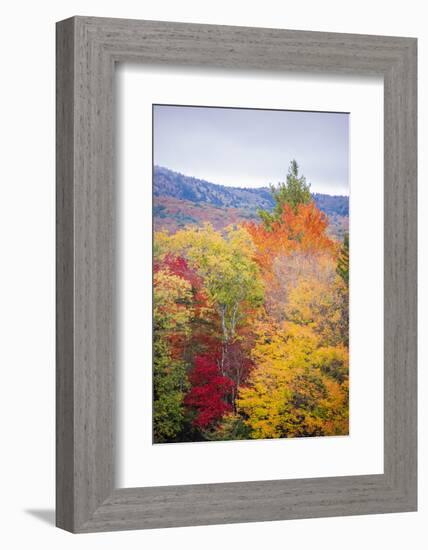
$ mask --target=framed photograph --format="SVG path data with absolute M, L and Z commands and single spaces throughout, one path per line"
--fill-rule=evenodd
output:
M 75 533 L 410 511 L 417 509 L 416 326 L 416 168 L 417 164 L 416 39 L 99 18 L 76 17 L 57 23 L 57 526 Z

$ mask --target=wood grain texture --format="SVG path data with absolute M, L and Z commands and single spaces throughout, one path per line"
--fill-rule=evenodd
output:
M 59 527 L 72 531 L 74 524 L 74 440 L 73 433 L 74 411 L 74 353 L 73 346 L 74 324 L 73 306 L 74 286 L 73 274 L 74 258 L 73 230 L 74 224 L 74 212 L 73 208 L 74 198 L 74 138 L 74 23 L 59 24 L 56 43 L 56 59 L 57 63 L 56 82 L 57 105 L 56 112 L 56 291 L 56 468 L 56 522 Z
M 416 510 L 417 486 L 416 411 L 416 85 L 416 39 L 406 38 L 126 20 L 76 17 L 57 24 L 57 525 L 72 532 L 83 532 L 274 520 L 295 518 L 410 511 Z M 385 91 L 385 207 L 385 263 L 384 284 L 385 382 L 384 475 L 380 475 L 149 488 L 114 489 L 115 249 L 115 207 L 113 105 L 115 62 L 220 68 L 236 71 L 264 71 L 335 72 L 341 74 L 382 74 Z

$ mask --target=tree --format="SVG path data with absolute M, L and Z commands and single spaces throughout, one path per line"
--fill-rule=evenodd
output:
M 319 336 L 321 345 L 347 345 L 349 328 L 347 314 L 348 289 L 342 280 L 334 273 L 334 263 L 330 261 L 330 269 L 310 275 L 311 274 L 301 276 L 297 284 L 290 289 L 285 307 L 285 318 L 294 323 L 311 328 Z
M 158 443 L 174 440 L 181 430 L 184 414 L 183 400 L 187 385 L 186 370 L 183 362 L 172 357 L 170 346 L 170 340 L 173 335 L 189 335 L 190 320 L 193 314 L 192 303 L 192 290 L 189 282 L 171 272 L 165 265 L 162 269 L 156 268 L 154 275 L 154 302 L 153 313 L 154 327 L 153 360 L 153 393 L 154 441 Z
M 192 269 L 184 258 L 168 253 L 160 259 L 156 258 L 154 264 L 155 284 L 157 277 L 157 273 L 167 271 L 169 275 L 178 277 L 188 283 L 190 292 L 186 295 L 186 299 L 179 297 L 180 306 L 185 306 L 190 314 L 188 320 L 186 331 L 168 329 L 167 337 L 170 344 L 170 349 L 173 357 L 183 359 L 187 362 L 191 362 L 192 358 L 191 348 L 194 348 L 193 344 L 197 344 L 196 339 L 200 340 L 205 339 L 205 335 L 212 320 L 213 309 L 208 302 L 208 299 L 204 287 L 203 279 L 197 274 L 196 270 Z M 159 290 L 155 285 L 155 299 L 158 298 Z
M 346 285 L 349 285 L 349 233 L 345 233 L 343 243 L 339 255 L 337 265 L 337 271 L 338 275 L 342 278 Z
M 172 359 L 167 342 L 155 333 L 153 353 L 153 432 L 154 443 L 158 443 L 174 441 L 180 432 L 182 428 L 185 413 L 183 403 L 185 391 L 188 387 L 185 366 L 183 362 Z
M 192 303 L 192 288 L 190 283 L 184 279 L 174 274 L 167 268 L 156 270 L 153 277 L 154 291 L 153 299 L 154 301 L 153 311 L 154 323 L 154 331 L 159 335 L 174 332 L 181 332 L 185 334 L 189 334 L 189 323 L 193 314 Z
M 220 420 L 224 414 L 232 411 L 232 405 L 227 401 L 227 397 L 230 393 L 234 385 L 233 381 L 220 373 L 217 362 L 211 356 L 198 356 L 195 360 L 195 365 L 189 376 L 191 388 L 185 399 L 185 403 L 188 407 L 192 407 L 196 413 L 193 421 L 193 425 L 202 429 L 211 426 Z
M 251 439 L 251 429 L 240 415 L 230 412 L 225 414 L 219 422 L 212 428 L 203 430 L 204 439 L 211 441 L 240 440 L 246 440 Z
M 290 164 L 286 180 L 286 183 L 280 182 L 277 187 L 271 185 L 271 192 L 275 201 L 275 205 L 272 212 L 259 209 L 258 213 L 266 229 L 271 230 L 274 222 L 281 221 L 284 208 L 287 204 L 296 213 L 297 207 L 302 204 L 309 204 L 312 200 L 310 189 L 310 184 L 307 183 L 304 175 L 299 177 L 298 172 L 298 165 L 296 160 L 292 160 Z
M 245 417 L 245 422 L 251 430 L 251 438 L 262 438 L 294 437 L 324 435 L 342 435 L 348 433 L 348 352 L 343 346 L 336 349 L 320 347 L 320 339 L 311 328 L 287 322 L 276 328 L 269 324 L 260 325 L 259 340 L 254 349 L 252 355 L 255 365 L 249 376 L 247 385 L 240 388 L 237 402 L 238 412 Z
M 222 367 L 223 373 L 233 381 L 234 385 L 231 389 L 231 404 L 235 410 L 236 391 L 247 379 L 254 365 L 248 353 L 248 342 L 244 341 L 250 336 L 248 334 L 232 342 L 227 347 L 227 352 L 225 355 Z M 247 346 L 243 347 L 245 343 Z
M 306 204 L 300 204 L 294 209 L 289 205 L 284 205 L 280 217 L 272 221 L 268 229 L 264 223 L 258 224 L 251 222 L 244 225 L 252 237 L 255 248 L 254 258 L 263 270 L 270 270 L 278 256 L 290 255 L 294 253 L 301 253 L 307 255 L 316 255 L 327 252 L 336 254 L 337 245 L 329 236 L 326 231 L 328 224 L 328 217 L 318 209 L 314 202 Z
M 238 328 L 246 323 L 248 315 L 263 303 L 263 288 L 258 265 L 253 261 L 254 247 L 249 233 L 242 227 L 228 227 L 223 234 L 214 230 L 211 225 L 207 224 L 200 228 L 189 227 L 178 232 L 167 239 L 163 236 L 163 248 L 171 253 L 182 255 L 203 280 L 208 300 L 215 308 L 218 314 L 221 327 L 223 350 L 220 360 L 222 373 L 228 345 L 236 338 Z

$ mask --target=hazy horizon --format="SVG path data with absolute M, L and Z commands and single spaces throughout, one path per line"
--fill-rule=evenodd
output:
M 349 168 L 349 114 L 337 113 L 218 107 L 204 107 L 161 105 L 153 105 L 153 158 L 154 164 L 185 175 L 227 187 L 246 188 L 260 188 L 285 182 L 290 160 L 295 159 L 299 165 L 299 173 L 305 175 L 307 182 L 311 184 L 311 192 L 339 196 L 349 196 L 348 172 Z

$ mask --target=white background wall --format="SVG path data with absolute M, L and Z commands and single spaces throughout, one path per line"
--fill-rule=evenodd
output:
M 425 237 L 428 228 L 424 211 L 427 207 L 427 161 L 428 30 L 423 1 L 409 0 L 405 2 L 353 0 L 347 2 L 328 0 L 250 2 L 246 0 L 205 2 L 200 0 L 147 0 L 143 2 L 100 0 L 41 1 L 37 2 L 15 0 L 2 5 L 0 30 L 1 52 L 0 120 L 1 160 L 0 237 L 1 241 L 0 298 L 0 363 L 3 375 L 0 387 L 0 417 L 1 427 L 0 542 L 3 548 L 35 547 L 46 550 L 60 548 L 186 548 L 300 548 L 356 549 L 384 547 L 389 549 L 426 547 L 426 524 L 428 520 L 426 464 L 428 460 L 427 441 L 427 375 L 423 368 L 428 356 L 423 336 L 428 329 L 426 311 L 427 299 L 426 286 L 420 285 L 420 427 L 420 507 L 419 513 L 252 524 L 72 536 L 53 527 L 54 485 L 54 92 L 54 22 L 74 14 L 314 30 L 414 36 L 419 38 L 419 104 L 420 258 L 420 281 L 428 278 Z

